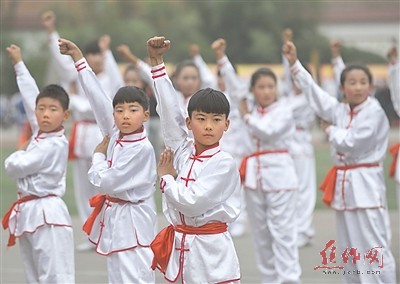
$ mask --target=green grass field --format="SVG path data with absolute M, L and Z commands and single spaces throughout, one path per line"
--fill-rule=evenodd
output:
M 3 147 L 1 150 L 1 157 L 2 163 L 0 176 L 1 180 L 1 192 L 0 196 L 1 200 L 0 204 L 1 208 L 0 209 L 2 216 L 11 204 L 16 198 L 16 183 L 5 174 L 4 169 L 4 159 L 14 151 L 11 147 Z M 315 147 L 316 157 L 317 179 L 318 185 L 320 184 L 325 175 L 325 174 L 332 164 L 327 145 Z M 388 206 L 391 211 L 397 208 L 395 186 L 393 179 L 388 178 L 388 170 L 391 160 L 391 156 L 387 155 L 384 166 L 386 179 L 387 192 Z M 77 212 L 74 200 L 74 192 L 72 186 L 72 173 L 71 166 L 69 164 L 67 176 L 67 190 L 64 199 L 67 204 L 71 214 L 76 216 Z M 328 209 L 321 201 L 321 191 L 318 189 L 318 194 L 316 208 L 319 209 Z M 160 191 L 156 191 L 156 201 L 159 212 L 161 207 L 161 196 Z

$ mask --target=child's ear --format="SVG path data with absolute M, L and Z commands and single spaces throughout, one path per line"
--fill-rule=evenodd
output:
M 65 112 L 64 110 L 64 121 L 68 120 L 70 116 L 71 112 L 70 114 L 70 110 L 66 110 Z
M 191 128 L 191 121 L 190 117 L 186 117 L 186 125 L 189 130 L 193 130 Z
M 230 120 L 228 119 L 226 119 L 225 123 L 225 127 L 224 131 L 226 132 L 229 128 L 230 124 Z
M 143 120 L 144 122 L 149 120 L 150 116 L 150 112 L 147 110 L 148 111 L 144 111 L 144 119 Z

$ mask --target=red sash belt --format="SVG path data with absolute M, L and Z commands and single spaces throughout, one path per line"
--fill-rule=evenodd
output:
M 390 170 L 389 173 L 390 177 L 394 177 L 397 165 L 397 161 L 400 147 L 400 143 L 398 143 L 391 146 L 389 150 L 393 157 L 393 159 L 390 166 Z
M 320 189 L 324 191 L 323 197 L 323 201 L 326 205 L 330 206 L 331 203 L 333 199 L 336 182 L 337 172 L 338 170 L 342 170 L 346 171 L 347 170 L 365 167 L 369 168 L 370 167 L 378 167 L 380 163 L 365 163 L 363 164 L 350 165 L 340 166 L 333 166 L 328 172 L 320 186 Z
M 250 155 L 244 157 L 242 160 L 239 171 L 242 184 L 245 180 L 245 178 L 247 166 L 247 162 L 249 158 L 254 157 L 255 157 L 267 154 L 284 153 L 288 153 L 288 150 L 268 150 L 264 151 L 256 152 Z
M 32 200 L 37 199 L 55 196 L 57 196 L 53 194 L 51 194 L 44 196 L 40 196 L 30 195 L 23 197 L 14 202 L 10 207 L 4 216 L 3 215 L 2 224 L 3 228 L 5 229 L 9 228 L 9 220 L 14 207 L 18 205 Z M 15 241 L 16 239 L 15 235 L 10 233 L 10 234 L 7 246 L 11 246 L 15 245 Z
M 106 200 L 108 200 L 115 203 L 120 203 L 122 204 L 127 203 L 131 203 L 136 204 L 132 202 L 107 195 L 103 194 L 97 194 L 89 199 L 90 206 L 95 208 L 84 224 L 82 228 L 88 235 L 90 235 L 94 222 L 99 214 Z M 136 203 L 138 204 L 144 201 L 141 200 Z
M 163 273 L 165 273 L 169 260 L 172 250 L 174 242 L 174 235 L 175 231 L 185 234 L 197 235 L 218 234 L 222 233 L 227 231 L 227 223 L 208 223 L 204 225 L 199 227 L 195 227 L 183 225 L 179 225 L 175 226 L 171 225 L 161 230 L 157 235 L 150 245 L 151 248 L 154 254 L 154 256 L 151 268 L 154 270 L 157 266 L 161 271 Z

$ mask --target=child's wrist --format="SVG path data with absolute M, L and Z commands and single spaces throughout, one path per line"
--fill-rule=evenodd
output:
M 150 63 L 152 67 L 162 64 L 164 61 L 163 62 L 163 57 L 161 56 L 159 57 L 150 57 L 149 60 L 150 58 Z

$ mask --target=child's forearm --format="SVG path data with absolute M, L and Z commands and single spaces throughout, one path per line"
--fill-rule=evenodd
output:
M 36 98 L 39 93 L 39 90 L 36 83 L 34 79 L 25 65 L 23 61 L 19 61 L 14 67 L 16 75 L 16 79 L 18 87 L 22 97 L 23 104 L 26 114 L 26 116 L 30 124 L 33 134 L 38 130 L 38 125 L 37 120 L 35 114 L 35 106 Z

